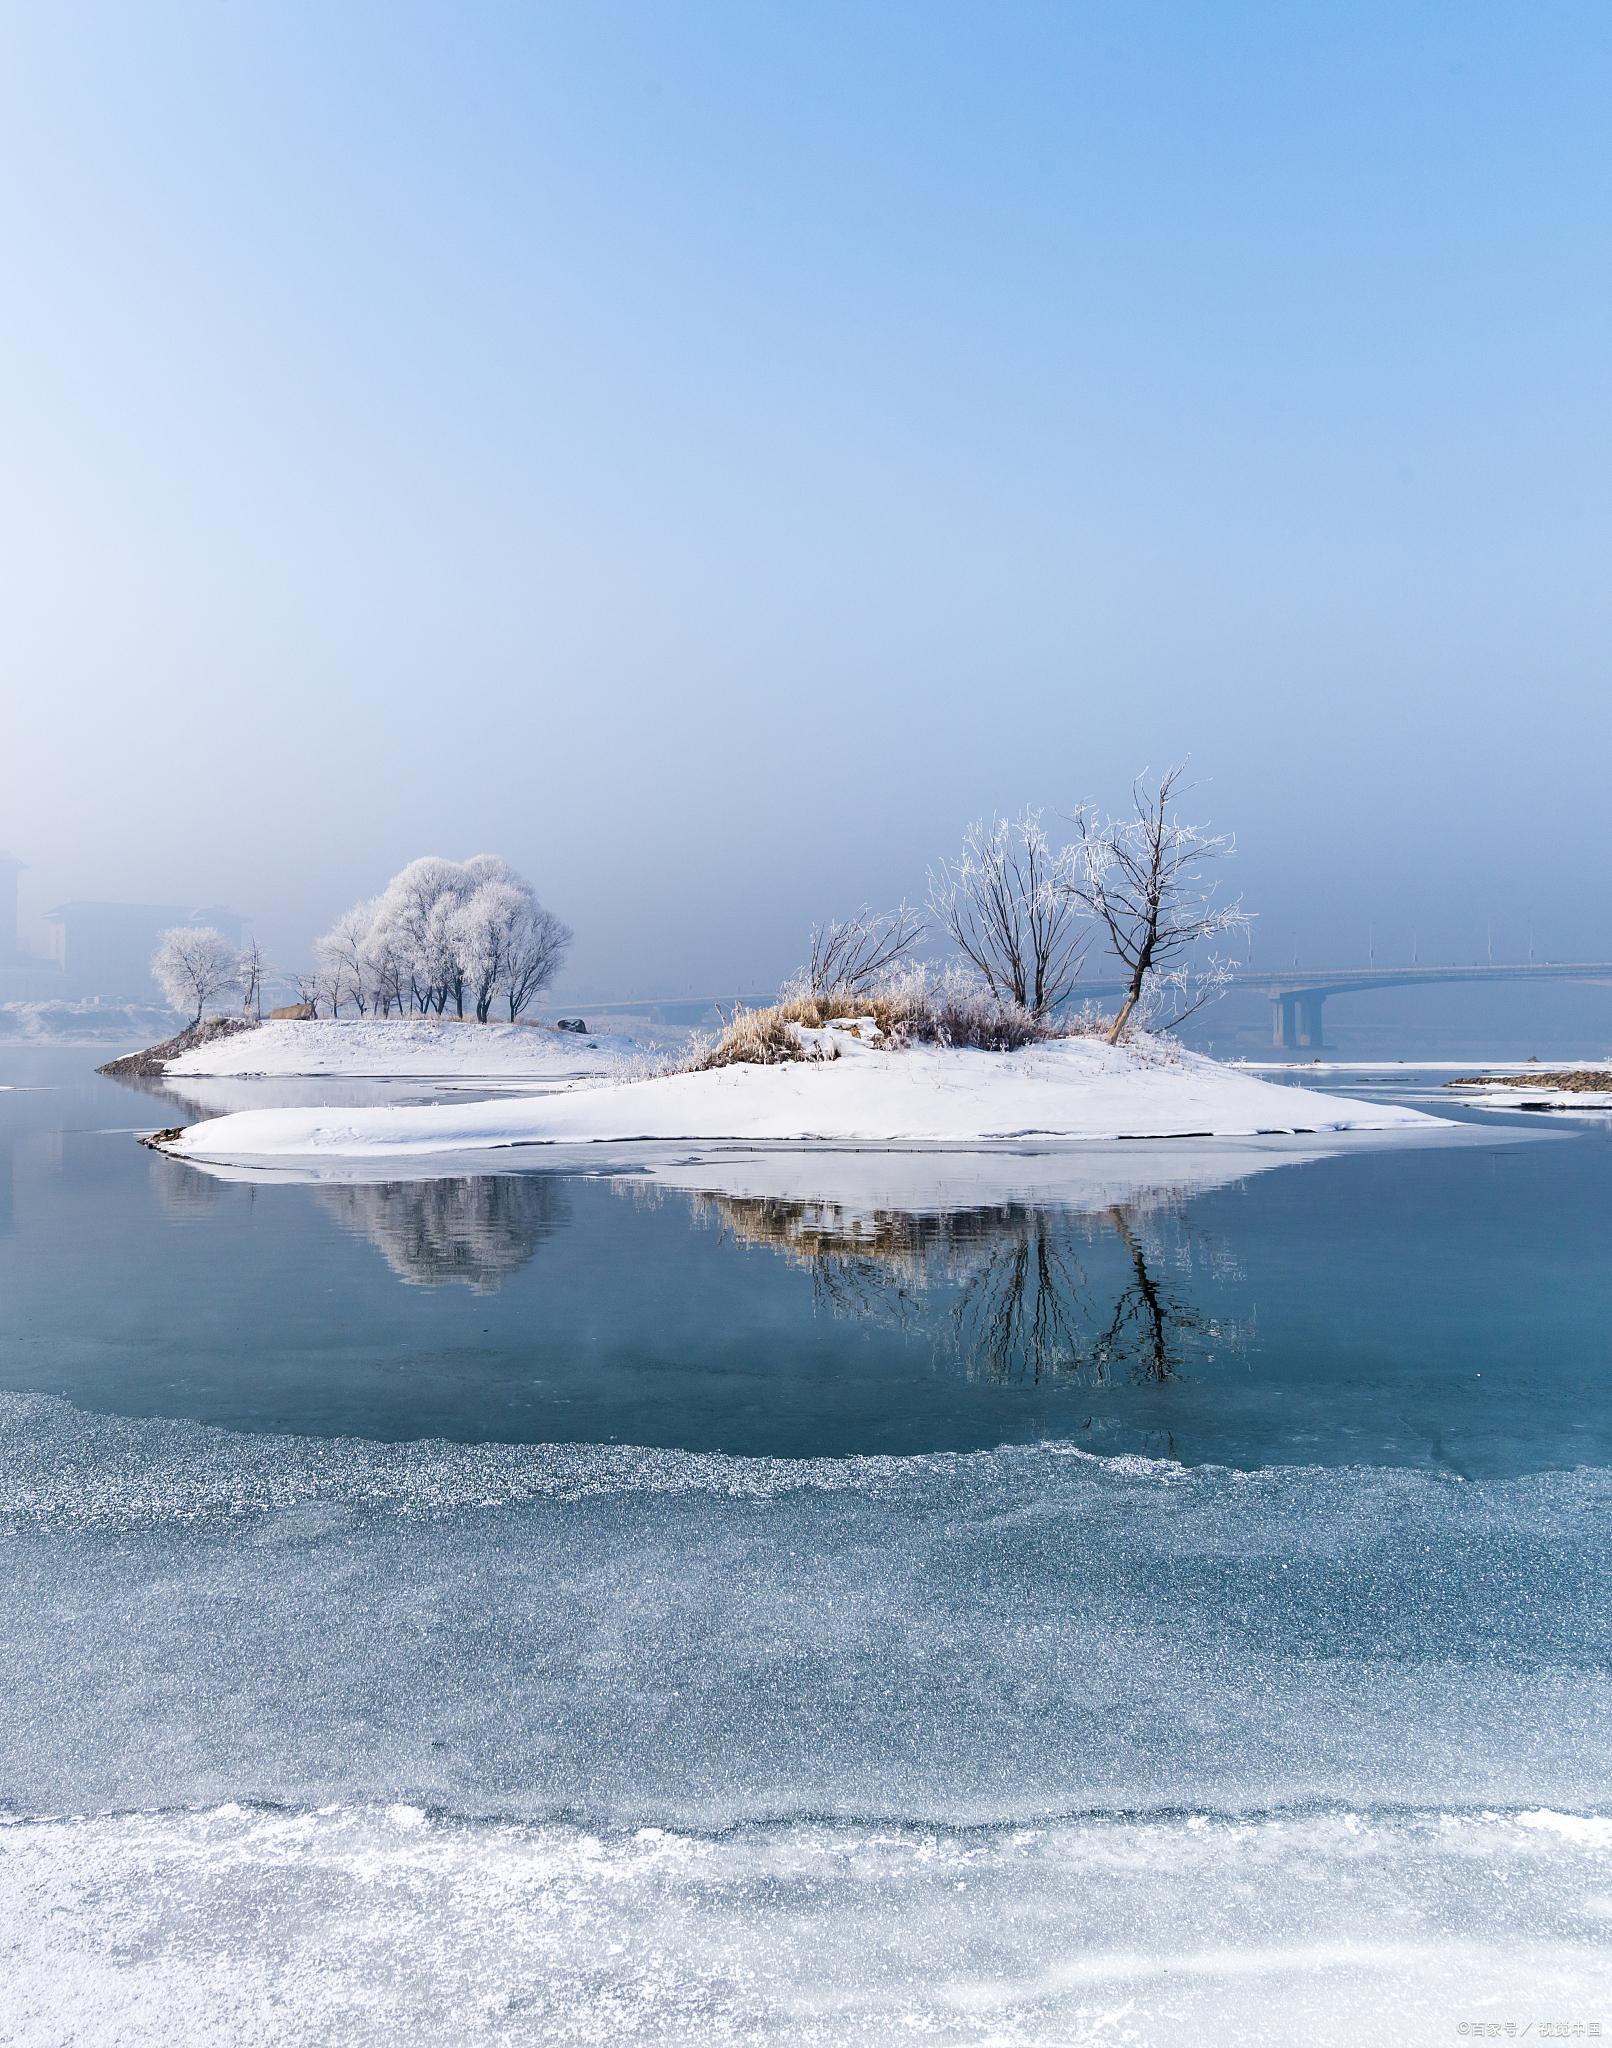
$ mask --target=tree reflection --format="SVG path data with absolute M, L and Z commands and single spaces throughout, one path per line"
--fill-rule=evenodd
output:
M 570 1208 L 558 1177 L 540 1173 L 443 1178 L 424 1181 L 323 1186 L 316 1198 L 342 1227 L 373 1242 L 401 1281 L 418 1286 L 464 1285 L 479 1296 L 494 1293 L 533 1258 L 543 1243 L 570 1220 Z
M 1189 1225 L 1179 1206 L 1169 1202 L 1111 1205 L 1094 1212 L 1019 1203 L 925 1215 L 884 1209 L 852 1216 L 833 1204 L 700 1193 L 695 1198 L 735 1239 L 780 1251 L 811 1273 L 816 1298 L 829 1312 L 918 1331 L 940 1326 L 945 1343 L 971 1371 L 1002 1380 L 1038 1381 L 1057 1375 L 1091 1382 L 1167 1382 L 1224 1351 L 1243 1350 L 1252 1331 L 1247 1319 L 1213 1313 L 1200 1297 L 1240 1277 L 1235 1260 L 1208 1234 Z

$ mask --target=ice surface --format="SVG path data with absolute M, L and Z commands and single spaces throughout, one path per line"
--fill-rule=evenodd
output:
M 1451 2039 L 1458 2020 L 1593 2015 L 1606 1987 L 1612 1922 L 1610 1476 L 1593 1470 L 1483 1483 L 1393 1469 L 1228 1471 L 1043 1446 L 907 1458 L 769 1460 L 604 1446 L 514 1447 L 235 1435 L 189 1423 L 101 1419 L 45 1395 L 0 1396 L 0 1566 L 7 1589 L 0 1715 L 0 2039 L 30 2047 L 187 2048 L 190 2043 L 738 2043 L 1401 2042 Z
M 509 1447 L 236 1436 L 191 1424 L 100 1420 L 43 1396 L 0 1401 L 0 1556 L 8 1587 L 8 1681 L 0 1700 L 3 1796 L 25 1812 L 255 1798 L 295 1805 L 402 1797 L 464 1813 L 711 1827 L 804 1814 L 979 1824 L 1094 1811 L 1158 1812 L 1183 1798 L 1231 1812 L 1331 1801 L 1428 1807 L 1500 1802 L 1592 1809 L 1606 1796 L 1612 1730 L 1607 1474 L 1586 1471 L 1480 1483 L 1405 1471 L 1286 1468 L 1243 1474 L 1029 1447 L 956 1456 L 786 1461 L 606 1447 Z
M 1534 1813 L 1122 1818 L 984 1831 L 796 1822 L 718 1835 L 453 1820 L 409 1805 L 268 1811 L 232 1803 L 210 1810 L 0 1824 L 0 1927 L 8 1932 L 0 2027 L 10 2041 L 132 2048 L 369 2048 L 369 2044 L 789 2044 L 853 2048 L 904 2040 L 978 2044 L 1199 2043 L 1414 2044 L 1455 2040 L 1459 2022 L 1593 2016 L 1605 2010 L 1612 1862 L 1608 1824 Z

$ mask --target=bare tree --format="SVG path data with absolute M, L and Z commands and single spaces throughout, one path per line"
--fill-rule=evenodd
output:
M 243 1003 L 243 1014 L 251 1014 L 256 1022 L 262 1022 L 262 998 L 269 967 L 258 940 L 254 937 L 239 956 L 239 969 Z
M 319 971 L 303 971 L 293 970 L 287 977 L 299 1008 L 305 1008 L 311 1018 L 318 1018 L 321 1003 L 328 998 L 328 979 Z
M 314 943 L 316 973 L 333 1017 L 340 1015 L 342 1001 L 351 1000 L 360 1016 L 366 1014 L 372 993 L 367 954 L 369 936 L 375 923 L 376 905 L 372 902 L 361 902 L 342 914 L 330 929 Z
M 569 926 L 533 900 L 528 904 L 510 940 L 500 985 L 507 1002 L 510 1022 L 516 1021 L 537 993 L 550 984 L 574 936 Z
M 241 964 L 238 952 L 214 927 L 184 926 L 168 929 L 159 934 L 159 947 L 151 962 L 151 971 L 166 997 L 176 1008 L 196 1005 L 192 1025 L 199 1024 L 207 1002 L 239 985 Z
M 1176 766 L 1151 787 L 1144 774 L 1133 786 L 1134 815 L 1125 819 L 1100 819 L 1084 807 L 1075 816 L 1078 861 L 1067 888 L 1071 899 L 1098 922 L 1129 977 L 1124 998 L 1107 1037 L 1116 1044 L 1151 990 L 1174 989 L 1178 996 L 1174 1014 L 1159 1023 L 1164 1030 L 1179 1025 L 1221 987 L 1230 964 L 1216 959 L 1194 977 L 1184 955 L 1217 935 L 1246 931 L 1250 920 L 1239 899 L 1221 905 L 1213 901 L 1219 884 L 1206 868 L 1236 851 L 1233 837 L 1182 822 L 1172 811 L 1184 769 Z
M 904 903 L 889 913 L 874 913 L 865 905 L 849 919 L 832 921 L 813 929 L 809 959 L 797 982 L 808 994 L 819 995 L 837 990 L 852 994 L 865 994 L 898 963 L 910 955 L 925 935 L 921 914 Z
M 1026 809 L 1017 819 L 975 823 L 966 834 L 960 856 L 930 872 L 928 904 L 938 920 L 999 1001 L 1009 1001 L 1039 1017 L 1069 998 L 1077 982 L 1087 942 L 1082 927 L 1085 909 L 1073 886 L 1069 853 L 1054 848 L 1042 824 L 1040 811 Z
M 408 962 L 395 926 L 380 915 L 378 910 L 364 938 L 361 960 L 362 979 L 369 990 L 372 1008 L 382 1016 L 403 1015 L 408 1007 Z

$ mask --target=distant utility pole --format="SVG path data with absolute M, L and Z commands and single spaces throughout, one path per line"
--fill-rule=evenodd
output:
M 1492 915 L 1487 922 L 1487 958 L 1488 964 L 1493 965 Z

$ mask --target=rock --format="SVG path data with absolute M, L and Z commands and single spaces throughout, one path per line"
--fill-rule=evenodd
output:
M 164 1072 L 168 1060 L 191 1048 L 221 1037 L 231 1036 L 254 1027 L 250 1020 L 221 1016 L 207 1019 L 200 1024 L 189 1026 L 169 1040 L 99 1066 L 95 1071 L 104 1075 L 157 1077 Z

